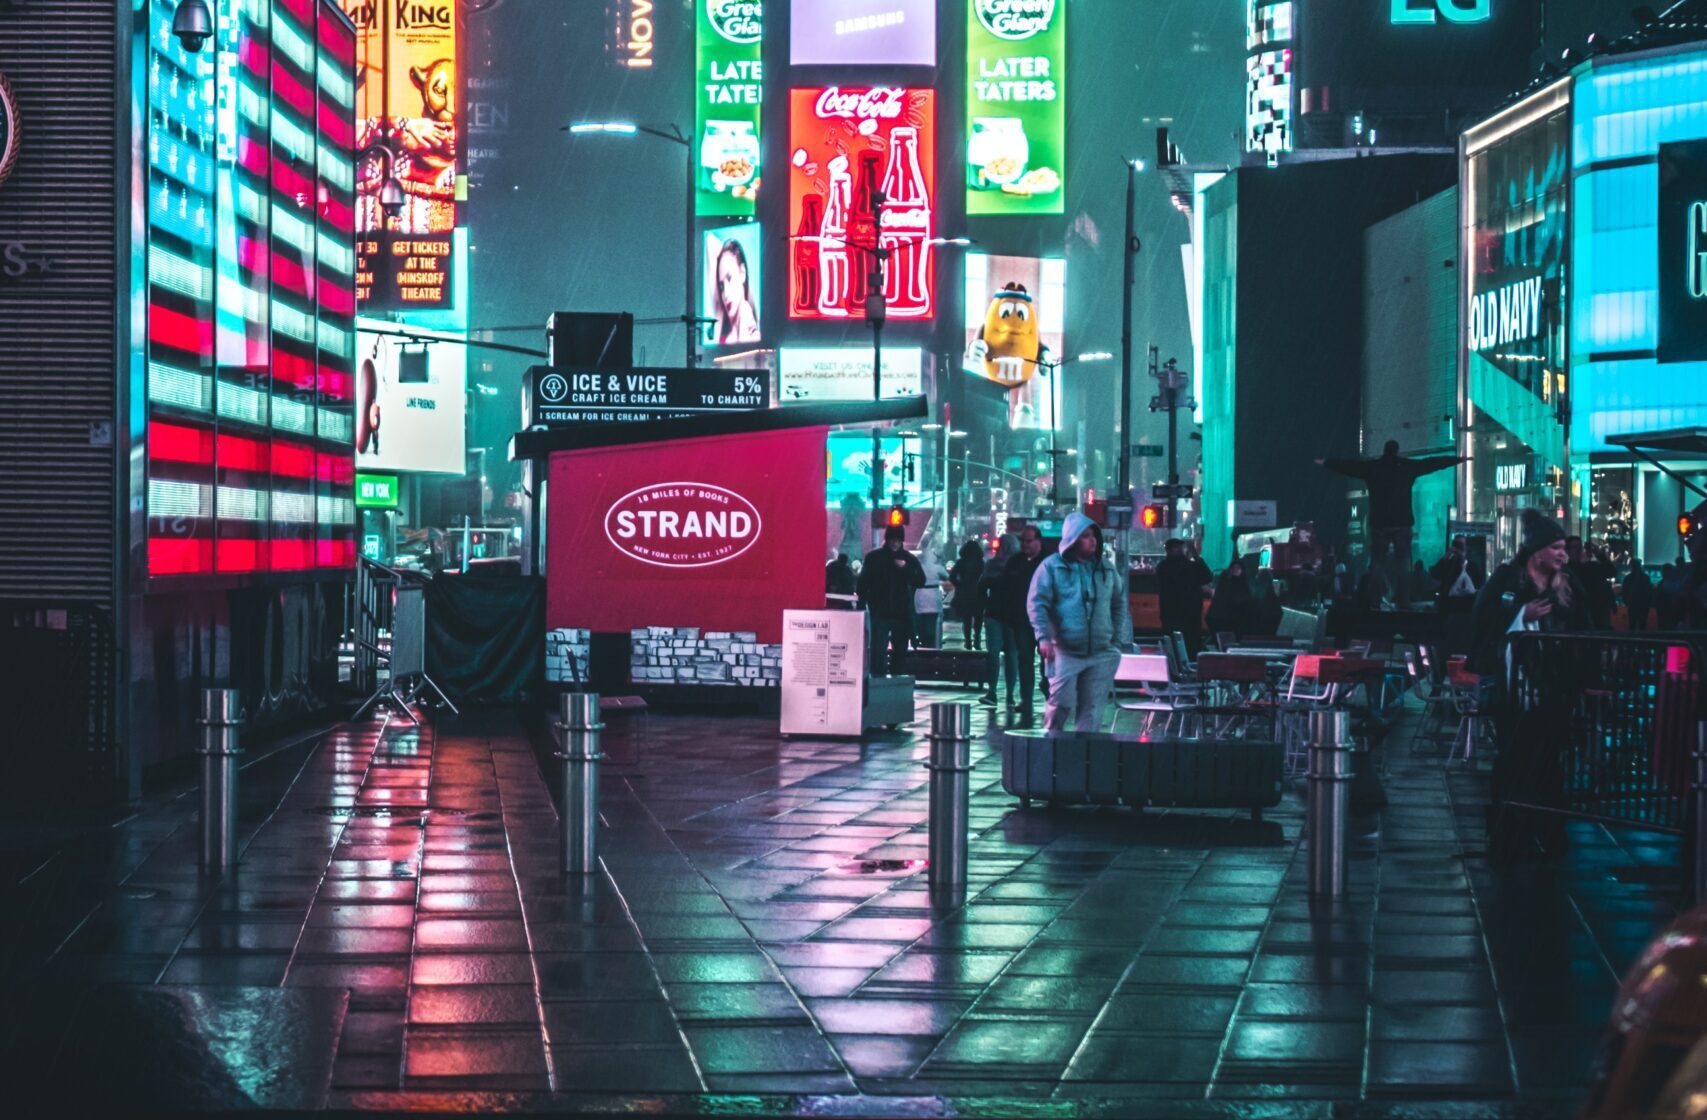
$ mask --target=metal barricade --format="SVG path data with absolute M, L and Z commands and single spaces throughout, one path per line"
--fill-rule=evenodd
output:
M 1681 634 L 1641 637 L 1606 634 L 1527 634 L 1513 635 L 1507 679 L 1496 722 L 1500 756 L 1495 769 L 1495 798 L 1500 807 L 1560 814 L 1573 818 L 1681 834 L 1693 866 L 1697 898 L 1705 897 L 1702 860 L 1693 853 L 1707 849 L 1702 827 L 1707 769 L 1707 694 L 1701 684 L 1707 635 Z

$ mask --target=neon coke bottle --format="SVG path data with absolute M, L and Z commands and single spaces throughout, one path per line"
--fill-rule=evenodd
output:
M 820 236 L 818 309 L 821 314 L 828 317 L 845 317 L 848 313 L 850 283 L 847 235 L 851 182 L 846 157 L 838 156 L 829 163 L 830 178 L 827 199 Z
M 920 159 L 918 130 L 912 126 L 895 127 L 891 133 L 890 156 L 883 180 L 884 206 L 882 245 L 891 251 L 885 289 L 890 314 L 897 317 L 927 318 L 932 312 L 928 282 L 929 276 L 928 240 L 932 235 L 933 215 Z
M 805 196 L 802 205 L 802 216 L 792 248 L 793 278 L 793 299 L 792 314 L 797 317 L 817 313 L 821 283 L 820 265 L 823 195 L 813 193 Z

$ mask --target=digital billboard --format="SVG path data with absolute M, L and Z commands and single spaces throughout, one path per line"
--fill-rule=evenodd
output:
M 872 400 L 873 355 L 869 350 L 831 347 L 784 347 L 778 353 L 779 399 L 785 403 L 800 401 L 849 401 Z M 887 398 L 922 394 L 923 353 L 916 347 L 886 347 L 882 354 L 882 395 Z
M 762 91 L 762 50 L 763 4 L 758 0 L 697 0 L 697 46 L 696 141 L 700 168 L 696 188 L 696 212 L 705 217 L 747 217 L 753 215 L 761 177 L 762 152 L 760 134 Z
M 169 32 L 176 7 L 168 0 L 147 3 L 146 65 L 138 70 L 147 119 L 146 428 L 147 569 L 150 579 L 346 568 L 355 558 L 351 389 L 354 351 L 353 167 L 355 35 L 331 0 L 278 0 L 223 6 L 211 50 L 189 54 Z
M 793 65 L 936 65 L 936 0 L 791 0 L 790 59 Z M 1020 3 L 1034 3 L 1038 0 L 1016 0 Z
M 357 162 L 358 301 L 363 311 L 442 310 L 453 305 L 452 235 L 457 219 L 456 187 L 459 164 L 458 0 L 388 4 L 365 0 L 343 0 L 358 29 Z M 400 188 L 400 204 L 389 214 L 381 202 L 382 189 Z
M 755 222 L 707 230 L 704 235 L 704 274 L 701 285 L 703 296 L 702 316 L 706 321 L 704 344 L 709 347 L 757 344 L 761 337 L 761 226 Z
M 964 371 L 1005 386 L 1009 391 L 1009 427 L 1015 430 L 1047 429 L 1052 419 L 1050 393 L 1054 390 L 1053 373 L 1045 363 L 1059 360 L 1062 353 L 1066 275 L 1065 260 L 967 253 L 965 298 L 966 320 Z
M 935 313 L 934 272 L 929 242 L 934 232 L 934 90 L 893 87 L 851 88 L 833 86 L 790 91 L 789 226 L 790 231 L 789 316 L 793 319 L 844 319 L 864 316 L 868 279 L 876 262 L 878 224 L 872 198 L 882 192 L 881 245 L 890 252 L 883 274 L 888 318 L 928 319 Z
M 1707 360 L 1707 140 L 1692 140 L 1660 144 L 1658 149 L 1657 258 L 1659 264 L 1657 305 L 1658 315 L 1657 360 L 1664 363 Z
M 462 475 L 467 471 L 464 444 L 466 405 L 466 347 L 448 342 L 418 342 L 362 329 L 358 333 L 356 384 L 357 392 L 356 465 L 364 471 L 405 471 Z
M 1066 0 L 970 0 L 968 7 L 967 114 L 967 213 L 972 215 L 1059 214 L 1064 212 Z
M 836 508 L 848 497 L 868 500 L 871 492 L 872 438 L 867 431 L 834 431 L 828 434 L 826 444 L 826 506 Z M 922 442 L 919 436 L 886 435 L 880 438 L 880 453 L 883 472 L 881 492 L 886 501 L 896 494 L 911 496 L 921 491 L 922 465 Z M 909 462 L 912 467 L 912 479 L 907 478 Z

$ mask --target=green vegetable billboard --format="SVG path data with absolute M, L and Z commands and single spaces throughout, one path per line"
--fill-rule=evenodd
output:
M 696 142 L 699 166 L 695 208 L 699 215 L 717 217 L 752 217 L 761 179 L 760 117 L 762 97 L 761 43 L 763 20 L 763 0 L 694 0 L 698 10 L 696 33 L 697 51 Z
M 971 215 L 1062 214 L 1065 145 L 1065 72 L 1067 0 L 968 0 L 967 125 L 967 212 Z

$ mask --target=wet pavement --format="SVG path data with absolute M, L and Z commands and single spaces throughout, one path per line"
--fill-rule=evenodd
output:
M 1388 807 L 1356 822 L 1346 900 L 1313 906 L 1305 890 L 1297 790 L 1256 824 L 1245 813 L 1022 809 L 1004 793 L 979 709 L 972 781 L 971 879 L 963 901 L 931 896 L 922 866 L 926 840 L 925 723 L 866 744 L 780 739 L 772 717 L 617 716 L 605 736 L 603 876 L 581 889 L 560 878 L 546 736 L 509 713 L 480 713 L 426 727 L 378 719 L 255 759 L 245 772 L 243 863 L 220 881 L 197 873 L 193 798 L 160 799 L 119 825 L 41 843 L 7 833 L 6 1052 L 11 1082 L 61 1102 L 204 1109 L 244 1107 L 861 1115 L 1053 1114 L 1423 1115 L 1427 1105 L 1541 1114 L 1566 1113 L 1577 1101 L 1619 974 L 1675 908 L 1675 843 L 1658 836 L 1573 825 L 1568 858 L 1493 867 L 1485 857 L 1485 777 L 1443 762 L 1403 721 L 1384 746 Z

